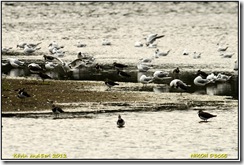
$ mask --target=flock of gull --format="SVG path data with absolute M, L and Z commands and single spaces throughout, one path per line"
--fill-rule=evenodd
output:
M 43 55 L 43 64 L 31 63 L 27 65 L 26 63 L 16 58 L 8 58 L 6 63 L 2 62 L 2 66 L 10 65 L 14 68 L 22 68 L 27 66 L 31 74 L 37 74 L 43 81 L 46 79 L 53 79 L 50 75 L 46 74 L 50 71 L 54 70 L 58 66 L 62 68 L 65 74 L 67 74 L 77 69 L 88 67 L 92 67 L 99 72 L 105 69 L 101 64 L 95 63 L 95 58 L 88 54 L 79 52 L 76 59 L 71 62 L 66 62 L 61 58 L 65 56 L 65 51 L 63 51 L 64 46 L 58 44 L 55 40 L 49 44 L 48 49 L 51 55 Z M 146 76 L 146 72 L 152 68 L 152 64 L 151 64 L 154 59 L 169 55 L 171 49 L 164 52 L 157 49 L 157 44 L 155 41 L 165 36 L 163 35 L 151 34 L 144 39 L 146 39 L 145 46 L 151 48 L 156 48 L 156 49 L 152 57 L 148 58 L 141 58 L 137 64 L 138 71 L 142 73 L 138 81 L 144 85 L 152 83 L 156 80 L 162 80 L 171 78 L 168 72 L 157 70 L 150 76 Z M 198 70 L 196 74 L 197 75 L 193 81 L 196 86 L 203 86 L 214 83 L 219 82 L 225 82 L 230 80 L 231 76 L 220 73 L 217 74 L 213 73 L 208 74 L 200 70 Z M 178 66 L 171 72 L 174 76 L 173 80 L 169 84 L 170 87 L 176 89 L 180 91 L 187 91 L 191 86 L 179 79 L 180 70 Z M 23 49 L 23 53 L 27 55 L 32 54 L 42 48 L 38 46 L 42 43 L 40 42 L 36 44 L 24 43 L 17 44 L 17 48 Z M 129 66 L 121 63 L 114 62 L 112 67 L 117 71 L 118 76 L 125 78 L 131 77 L 131 75 L 124 70 Z M 217 50 L 223 58 L 231 58 L 234 53 L 227 53 L 228 46 L 223 47 L 219 43 Z M 64 112 L 63 110 L 55 105 L 53 101 L 48 101 L 52 106 L 52 111 L 56 116 L 60 113 Z M 199 111 L 199 117 L 204 120 L 208 119 L 216 116 L 210 114 L 206 112 Z M 17 96 L 22 99 L 30 96 L 23 87 L 19 91 Z M 107 78 L 104 83 L 110 89 L 114 86 L 119 85 L 119 83 L 113 81 Z M 119 114 L 117 125 L 120 127 L 124 126 L 125 123 Z M 108 46 L 112 43 L 106 39 L 102 41 L 102 46 Z M 193 52 L 193 58 L 196 59 L 201 58 L 201 53 Z M 12 49 L 12 47 L 8 48 L 2 48 L 2 53 L 9 53 Z M 79 47 L 86 47 L 86 44 L 79 42 L 74 46 Z M 140 42 L 135 42 L 135 47 L 142 47 L 145 45 Z M 182 55 L 186 56 L 190 54 L 187 50 L 182 51 Z M 236 60 L 234 70 L 238 70 L 238 65 Z

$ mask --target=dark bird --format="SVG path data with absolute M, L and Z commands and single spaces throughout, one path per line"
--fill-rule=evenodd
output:
M 59 114 L 64 112 L 61 108 L 56 106 L 53 104 L 52 107 L 52 111 L 53 113 L 56 117 L 57 119 L 59 116 Z
M 19 91 L 17 97 L 21 99 L 24 99 L 28 97 L 32 97 L 25 91 L 25 88 L 21 88 L 23 89 L 19 89 Z
M 119 84 L 107 79 L 105 82 L 105 85 L 107 85 L 109 90 L 110 89 L 112 89 L 110 88 L 116 85 L 120 85 Z
M 207 73 L 200 70 L 198 70 L 197 73 L 197 75 L 202 75 L 200 76 L 204 79 L 206 79 L 208 75 Z
M 45 78 L 46 79 L 52 79 L 50 76 L 42 72 L 38 72 L 40 73 L 37 73 L 44 83 Z
M 97 63 L 96 62 L 95 68 L 97 72 L 104 70 L 103 69 L 103 67 Z
M 121 77 L 126 78 L 128 78 L 132 76 L 127 73 L 120 70 L 117 70 L 117 74 Z
M 198 115 L 202 120 L 206 121 L 210 118 L 218 116 L 217 115 L 213 115 L 209 113 L 205 112 L 204 112 L 201 110 L 199 110 Z
M 177 68 L 173 70 L 173 76 L 175 79 L 179 79 L 179 76 L 180 70 L 177 66 Z
M 128 67 L 128 65 L 123 64 L 115 62 L 114 61 L 113 65 L 115 68 L 116 69 L 122 70 L 126 67 Z
M 149 35 L 146 39 L 146 46 L 150 46 L 148 45 L 153 44 L 153 42 L 157 41 L 155 40 L 163 37 L 166 35 L 164 35 L 158 36 L 158 34 L 153 34 Z
M 60 113 L 64 113 L 64 112 L 61 108 L 56 106 L 54 103 L 54 101 L 47 99 L 47 103 L 52 104 L 52 111 L 56 118 L 58 118 Z
M 53 56 L 43 55 L 45 61 L 52 61 L 57 58 Z
M 117 124 L 118 127 L 124 127 L 125 121 L 121 118 L 120 114 L 118 117 Z

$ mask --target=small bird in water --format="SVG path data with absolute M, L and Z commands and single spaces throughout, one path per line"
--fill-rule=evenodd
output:
M 205 112 L 204 112 L 201 110 L 199 110 L 198 114 L 199 118 L 200 118 L 205 121 L 207 121 L 209 119 L 213 117 L 216 117 L 218 115 L 213 115 L 209 113 Z
M 124 127 L 125 122 L 121 117 L 121 115 L 118 116 L 117 125 L 119 127 Z

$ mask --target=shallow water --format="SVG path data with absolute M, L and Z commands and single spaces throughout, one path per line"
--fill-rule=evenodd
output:
M 207 111 L 218 116 L 209 120 L 209 122 L 203 122 L 198 118 L 196 110 L 175 110 L 169 111 L 147 112 L 139 113 L 141 112 L 120 113 L 126 123 L 124 128 L 118 128 L 116 124 L 118 113 L 91 114 L 86 117 L 64 119 L 61 115 L 59 120 L 52 117 L 42 118 L 3 118 L 2 123 L 3 127 L 2 132 L 2 159 L 13 159 L 13 154 L 26 154 L 28 159 L 31 154 L 51 154 L 48 158 L 52 159 L 52 154 L 66 154 L 68 159 L 175 159 L 191 159 L 191 154 L 209 154 L 208 159 L 210 159 L 210 154 L 227 154 L 227 159 L 236 159 L 238 155 L 238 133 L 237 129 L 238 123 L 238 113 L 237 109 L 220 110 L 209 110 Z

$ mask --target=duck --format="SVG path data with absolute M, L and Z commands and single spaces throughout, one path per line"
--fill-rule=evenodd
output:
M 121 115 L 118 115 L 117 126 L 120 127 L 124 127 L 125 123 L 125 122 L 121 117 Z
M 199 110 L 198 113 L 199 118 L 205 121 L 206 121 L 211 118 L 216 117 L 218 116 L 216 115 L 214 115 L 207 112 L 203 112 L 203 110 Z

